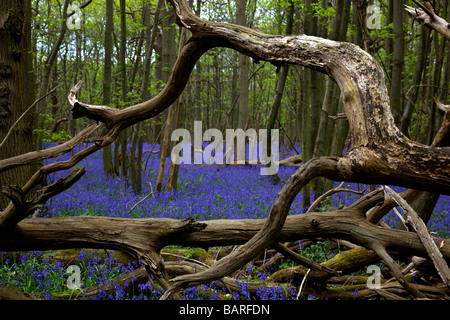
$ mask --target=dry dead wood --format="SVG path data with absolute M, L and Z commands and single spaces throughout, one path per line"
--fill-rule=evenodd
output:
M 423 4 L 416 0 L 413 0 L 419 8 L 415 8 L 405 5 L 405 10 L 418 22 L 423 24 L 431 29 L 436 31 L 443 35 L 450 41 L 450 24 L 444 19 L 438 16 L 435 12 L 432 6 L 428 1 Z
M 147 272 L 154 274 L 166 290 L 164 298 L 184 287 L 219 279 L 242 267 L 275 241 L 295 240 L 311 236 L 331 237 L 345 239 L 374 250 L 389 266 L 399 282 L 410 292 L 420 297 L 424 295 L 414 286 L 409 285 L 386 250 L 399 250 L 416 255 L 425 255 L 426 251 L 416 235 L 404 231 L 381 228 L 367 222 L 365 214 L 383 201 L 382 192 L 372 193 L 334 215 L 312 213 L 294 218 L 287 217 L 290 206 L 303 186 L 319 176 L 333 180 L 375 184 L 396 185 L 422 190 L 450 194 L 450 148 L 422 145 L 406 138 L 396 126 L 390 110 L 388 93 L 382 69 L 373 57 L 356 45 L 303 35 L 287 36 L 271 36 L 250 28 L 235 25 L 205 21 L 194 15 L 185 0 L 171 0 L 176 12 L 179 24 L 192 32 L 192 36 L 181 51 L 168 83 L 160 93 L 152 99 L 121 110 L 106 106 L 97 106 L 78 101 L 76 96 L 81 84 L 77 84 L 68 95 L 74 118 L 84 117 L 104 123 L 105 130 L 95 143 L 74 155 L 70 160 L 56 163 L 41 168 L 26 185 L 15 189 L 20 197 L 12 196 L 13 202 L 0 216 L 0 221 L 13 221 L 1 224 L 8 230 L 0 235 L 0 249 L 9 250 L 90 247 L 119 249 L 144 262 Z M 38 180 L 47 174 L 72 167 L 82 159 L 112 143 L 125 128 L 156 115 L 168 108 L 182 92 L 197 61 L 205 52 L 214 47 L 228 47 L 259 60 L 268 61 L 277 66 L 285 64 L 298 64 L 327 74 L 338 84 L 341 90 L 345 114 L 350 125 L 351 149 L 342 157 L 325 157 L 314 159 L 303 165 L 287 182 L 275 200 L 266 220 L 224 221 L 209 221 L 202 223 L 164 219 L 156 221 L 79 217 L 75 218 L 22 220 L 29 213 L 25 197 Z M 159 252 L 164 245 L 176 242 L 185 245 L 212 246 L 226 241 L 244 245 L 203 272 L 174 278 L 175 284 L 169 289 L 168 276 Z M 66 152 L 72 145 L 66 145 L 62 148 L 5 159 L 0 162 L 0 171 L 28 163 L 56 152 Z M 441 254 L 448 260 L 450 247 L 444 240 Z M 291 219 L 299 219 L 296 225 L 289 228 Z M 448 127 L 443 134 L 448 138 Z

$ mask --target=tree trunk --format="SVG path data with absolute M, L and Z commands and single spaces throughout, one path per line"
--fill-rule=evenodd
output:
M 402 110 L 403 96 L 403 70 L 405 53 L 403 23 L 404 10 L 403 1 L 397 1 L 393 1 L 393 12 L 394 34 L 392 76 L 392 80 L 390 89 L 391 105 L 391 109 L 396 123 L 400 124 L 400 119 Z
M 35 96 L 34 76 L 32 63 L 31 32 L 31 1 L 7 0 L 0 2 L 0 126 L 0 143 L 4 139 L 15 122 L 33 103 Z M 33 146 L 33 112 L 29 112 L 16 126 L 0 150 L 0 160 L 5 159 L 34 150 L 38 146 Z M 22 187 L 36 170 L 35 166 L 17 168 L 0 174 L 0 187 L 5 187 L 12 184 Z M 9 201 L 4 195 L 0 193 L 0 209 L 5 208 Z
M 309 69 L 305 69 L 305 93 L 303 103 L 303 120 L 302 127 L 303 133 L 302 135 L 301 148 L 303 164 L 312 159 L 314 150 L 314 142 L 317 136 L 320 116 L 320 112 L 319 111 L 323 103 L 323 88 L 324 78 L 316 71 Z M 304 26 L 305 35 L 317 36 L 318 32 L 318 22 L 314 14 L 311 0 L 306 0 L 305 2 L 306 14 Z M 302 200 L 304 209 L 311 204 L 311 190 L 313 185 L 309 183 L 302 191 Z
M 408 132 L 411 120 L 411 117 L 414 110 L 414 106 L 417 101 L 419 92 L 419 86 L 421 82 L 427 53 L 426 49 L 429 42 L 428 40 L 430 33 L 429 29 L 422 25 L 421 30 L 421 38 L 416 47 L 417 55 L 417 62 L 413 77 L 412 85 L 407 100 L 405 109 L 402 116 L 401 126 L 401 130 L 405 135 L 409 136 L 409 132 Z
M 250 62 L 249 57 L 243 54 L 239 54 L 239 85 L 238 124 L 238 128 L 245 130 L 247 126 L 249 114 L 248 115 L 249 93 L 249 66 Z M 246 14 L 247 0 L 237 0 L 237 5 L 236 24 L 243 26 L 247 26 L 247 19 Z
M 164 20 L 163 26 L 165 30 L 163 32 L 163 52 L 162 56 L 163 70 L 162 79 L 166 84 L 169 79 L 170 73 L 175 60 L 175 35 L 176 31 L 172 24 L 175 20 L 174 12 L 168 12 L 168 16 Z M 170 136 L 171 128 L 173 120 L 174 105 L 172 104 L 168 110 L 164 129 L 162 133 L 160 148 L 160 160 L 156 186 L 156 190 L 160 192 L 163 188 L 163 182 L 165 167 L 168 154 L 169 156 Z
M 289 65 L 285 65 L 281 67 L 276 85 L 275 92 L 270 113 L 267 123 L 266 130 L 267 128 L 267 139 L 268 143 L 266 147 L 267 149 L 267 155 L 272 155 L 272 139 L 271 130 L 275 127 L 275 122 L 278 116 L 286 81 L 288 75 L 289 69 Z M 290 1 L 289 4 L 289 8 L 287 9 L 287 13 L 286 34 L 288 35 L 292 34 L 293 30 L 294 2 Z M 277 173 L 274 175 L 270 175 L 269 178 L 274 184 L 278 183 L 280 179 Z M 278 150 L 274 150 L 274 152 L 278 152 Z
M 106 0 L 106 14 L 105 37 L 104 48 L 105 52 L 104 61 L 103 90 L 103 99 L 102 103 L 105 105 L 110 105 L 111 101 L 111 93 L 112 71 L 112 51 L 113 47 L 112 36 L 113 30 L 114 4 L 114 0 Z M 114 173 L 112 158 L 112 150 L 110 144 L 102 150 L 103 163 L 104 171 L 106 177 L 112 176 Z

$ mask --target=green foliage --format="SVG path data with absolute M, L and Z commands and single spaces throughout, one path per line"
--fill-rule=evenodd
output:
M 320 19 L 320 23 L 325 27 L 326 27 L 329 32 L 332 30 L 332 18 L 335 17 L 336 11 L 335 7 L 331 6 L 326 7 L 328 8 L 323 8 L 320 3 L 317 3 L 313 2 L 312 5 L 312 9 L 315 17 L 322 18 L 324 19 Z
M 325 242 L 318 242 L 315 244 L 313 244 L 305 249 L 300 251 L 300 254 L 312 261 L 319 263 L 322 263 L 329 260 L 330 256 L 328 252 L 329 247 L 329 243 Z
M 66 141 L 71 139 L 72 137 L 67 131 L 63 130 L 62 130 L 58 132 L 50 132 L 50 130 L 46 129 L 34 129 L 33 132 L 35 134 L 40 134 L 43 142 L 61 142 Z M 53 117 L 50 113 L 42 113 L 40 114 L 44 119 L 44 124 L 46 127 L 50 127 L 53 123 L 55 121 Z

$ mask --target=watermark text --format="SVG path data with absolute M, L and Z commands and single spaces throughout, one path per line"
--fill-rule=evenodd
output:
M 177 129 L 172 132 L 171 141 L 179 143 L 174 146 L 171 153 L 172 162 L 176 164 L 196 164 L 236 164 L 240 165 L 245 164 L 262 164 L 260 171 L 261 175 L 274 175 L 278 172 L 279 164 L 279 131 L 275 129 L 270 130 L 270 143 L 267 129 L 259 129 L 258 132 L 254 129 L 249 129 L 245 131 L 241 129 L 226 129 L 224 145 L 224 136 L 220 130 L 216 129 L 209 129 L 203 132 L 202 121 L 195 121 L 194 125 L 193 144 L 191 133 L 186 129 Z M 204 149 L 203 142 L 210 142 Z M 192 155 L 192 146 L 194 149 L 194 155 Z

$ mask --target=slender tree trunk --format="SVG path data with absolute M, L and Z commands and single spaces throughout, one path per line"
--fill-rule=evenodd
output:
M 394 48 L 394 41 L 393 37 L 388 36 L 385 40 L 386 62 L 385 62 L 388 69 L 387 72 L 388 84 L 389 86 L 392 82 L 392 59 Z M 391 35 L 393 35 L 393 28 L 389 26 L 393 25 L 393 7 L 395 0 L 389 0 L 388 11 L 386 18 L 387 28 L 390 32 Z
M 112 35 L 113 32 L 114 0 L 106 0 L 106 14 L 105 37 L 104 48 L 105 52 L 104 61 L 103 89 L 103 101 L 102 101 L 104 105 L 110 105 L 111 101 L 111 92 L 112 70 L 112 52 L 113 48 Z M 111 145 L 109 145 L 103 149 L 102 152 L 104 172 L 106 177 L 112 176 L 114 173 L 111 151 L 112 153 Z
M 63 5 L 62 12 L 62 18 L 60 26 L 59 35 L 56 41 L 53 45 L 47 58 L 45 62 L 44 69 L 44 73 L 41 82 L 39 93 L 39 97 L 43 96 L 50 91 L 49 84 L 50 86 L 50 79 L 51 75 L 54 65 L 57 60 L 59 50 L 62 43 L 65 37 L 67 29 L 67 11 L 69 3 L 69 0 L 66 0 Z M 43 117 L 38 117 L 37 125 L 40 130 L 44 125 L 44 121 Z M 42 143 L 42 134 L 38 133 L 36 136 L 36 143 Z M 39 109 L 43 110 L 44 105 L 45 106 L 47 99 L 44 99 L 39 105 Z
M 287 65 L 281 67 L 278 78 L 272 105 L 266 128 L 267 130 L 267 155 L 272 155 L 272 138 L 271 131 L 274 127 L 276 119 L 278 116 L 285 87 L 285 85 L 289 70 L 289 66 Z M 287 11 L 287 15 L 286 34 L 289 35 L 293 33 L 293 29 L 294 4 L 291 0 L 289 3 L 289 7 Z M 269 178 L 273 183 L 277 183 L 281 180 L 277 174 L 269 176 Z M 275 152 L 279 152 L 276 149 Z
M 403 78 L 404 60 L 405 52 L 403 24 L 404 8 L 403 1 L 393 1 L 393 12 L 394 34 L 394 40 L 392 70 L 392 80 L 390 89 L 391 109 L 396 123 L 399 124 L 402 110 L 403 92 Z
M 156 37 L 157 23 L 159 19 L 159 11 L 162 4 L 162 0 L 160 0 L 156 8 L 153 29 L 151 29 L 150 20 L 150 4 L 145 2 L 143 9 L 143 24 L 146 28 L 143 33 L 145 41 L 145 50 L 143 66 L 144 71 L 143 74 L 143 79 L 141 84 L 140 97 L 142 101 L 147 101 L 150 97 L 148 90 L 152 53 Z M 141 122 L 133 126 L 130 150 L 130 175 L 132 188 L 136 195 L 142 193 L 142 157 L 144 138 L 142 134 L 144 127 L 144 123 Z
M 340 98 L 340 94 L 339 88 L 334 81 L 328 78 L 323 104 L 320 115 L 319 125 L 315 143 L 313 157 L 318 157 L 330 154 L 330 150 L 337 137 L 334 133 L 336 133 L 335 126 L 336 122 L 329 117 L 336 114 L 338 110 Z M 336 4 L 336 13 L 333 25 L 333 29 L 330 36 L 330 40 L 341 41 L 345 41 L 348 27 L 348 22 L 350 14 L 350 8 L 351 2 L 346 0 L 338 0 Z M 325 178 L 320 178 L 316 180 L 315 195 L 316 198 L 323 194 L 327 189 L 331 187 L 329 183 L 327 184 Z M 344 130 L 341 134 L 345 134 Z
M 250 61 L 248 56 L 239 53 L 239 105 L 238 128 L 245 130 L 247 125 L 248 119 L 249 90 L 249 65 Z M 237 6 L 236 23 L 239 25 L 246 26 L 247 24 L 246 10 L 247 4 L 247 0 L 237 0 Z
M 167 84 L 175 59 L 175 45 L 176 29 L 172 26 L 175 21 L 175 17 L 172 11 L 168 11 L 168 16 L 164 19 L 163 26 L 164 27 L 163 34 L 163 46 L 162 59 L 163 67 L 162 80 Z M 166 119 L 163 134 L 161 138 L 160 153 L 160 159 L 158 175 L 156 185 L 157 191 L 162 191 L 163 187 L 163 181 L 164 173 L 167 157 L 169 153 L 168 151 L 170 144 L 170 129 L 172 125 L 174 107 L 173 103 L 169 108 Z
M 127 38 L 126 5 L 126 0 L 120 0 L 120 54 L 119 58 L 120 70 L 121 77 L 120 78 L 120 85 L 122 94 L 121 99 L 122 103 L 127 104 L 127 94 L 128 90 L 127 79 L 127 66 L 126 62 L 127 52 L 127 48 L 126 44 Z M 129 160 L 127 155 L 128 133 L 129 129 L 126 129 L 121 133 L 120 138 L 121 150 L 120 148 L 121 156 L 121 165 L 120 167 L 122 176 L 127 177 L 128 165 Z
M 323 102 L 324 91 L 323 89 L 324 77 L 314 70 L 306 69 L 305 72 L 305 79 L 306 83 L 303 104 L 302 146 L 301 148 L 303 164 L 312 159 L 314 148 L 314 143 L 317 136 L 320 116 L 320 112 Z M 316 36 L 318 33 L 318 20 L 314 15 L 314 13 L 311 0 L 305 0 L 306 15 L 304 29 L 306 35 Z M 311 204 L 310 196 L 312 184 L 307 184 L 302 190 L 302 197 L 303 207 L 307 207 Z
M 411 121 L 411 117 L 415 109 L 415 103 L 417 102 L 419 91 L 419 86 L 421 82 L 425 63 L 427 51 L 426 48 L 427 48 L 430 31 L 427 27 L 421 25 L 421 38 L 416 47 L 416 51 L 417 61 L 415 70 L 413 76 L 411 87 L 409 91 L 408 97 L 401 121 L 401 130 L 405 135 L 409 136 L 409 132 L 408 132 Z

